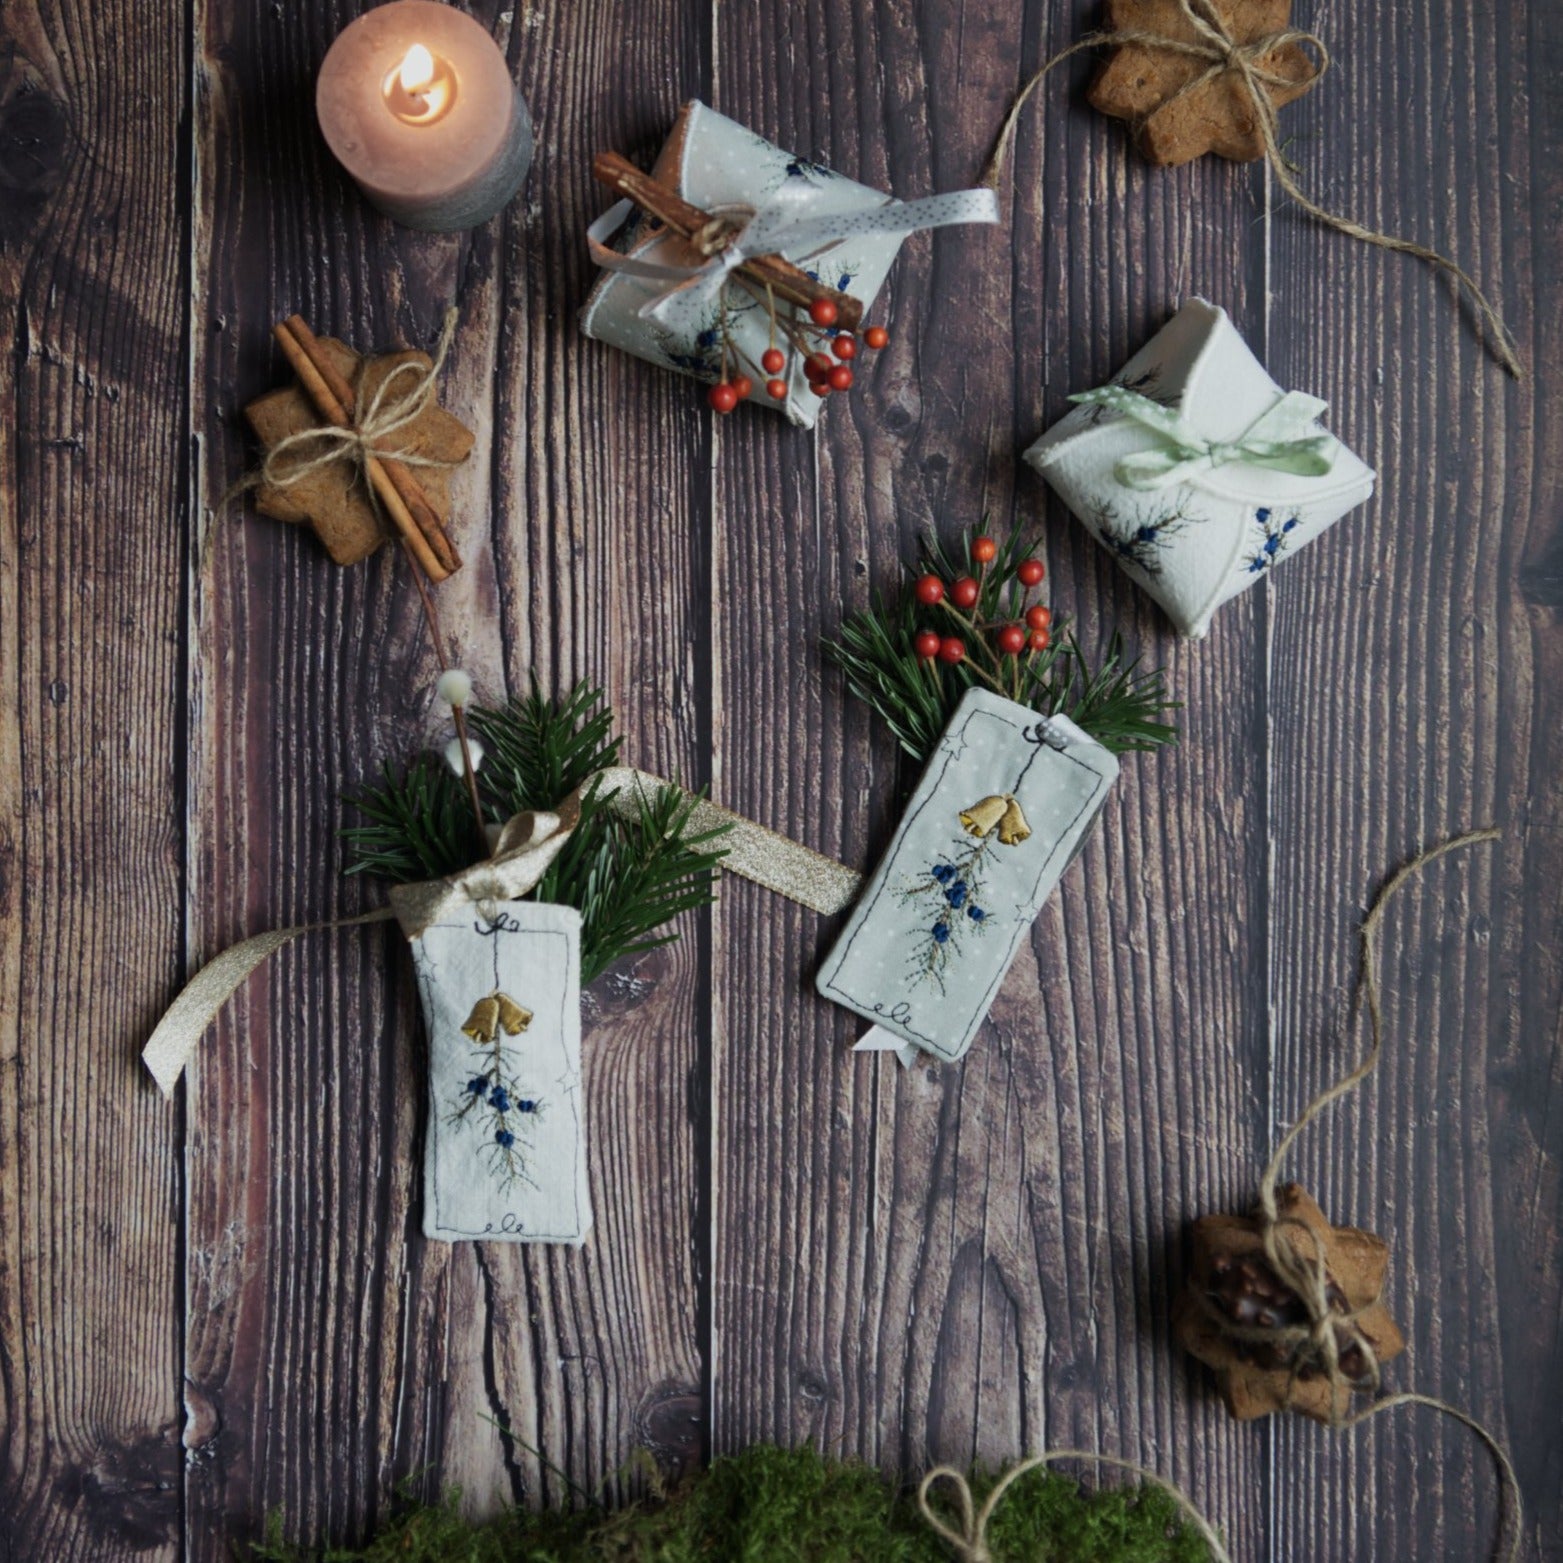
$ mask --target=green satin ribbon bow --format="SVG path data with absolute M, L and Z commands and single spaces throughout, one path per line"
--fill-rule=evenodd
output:
M 1157 448 L 1125 456 L 1115 465 L 1114 474 L 1121 485 L 1138 490 L 1157 490 L 1232 463 L 1245 463 L 1300 476 L 1318 477 L 1330 472 L 1340 448 L 1338 440 L 1316 426 L 1328 404 L 1304 392 L 1288 392 L 1234 441 L 1209 440 L 1188 425 L 1179 412 L 1119 385 L 1108 385 L 1069 397 L 1076 404 L 1105 407 L 1132 420 L 1157 437 Z

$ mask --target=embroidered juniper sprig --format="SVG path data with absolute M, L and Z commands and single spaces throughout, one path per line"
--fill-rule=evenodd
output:
M 490 1169 L 505 1188 L 518 1181 L 536 1186 L 527 1171 L 532 1144 L 532 1127 L 542 1116 L 542 1102 L 524 1094 L 518 1077 L 508 1066 L 504 1038 L 520 1036 L 530 1025 L 532 1013 L 498 990 L 475 1004 L 462 1030 L 477 1050 L 472 1073 L 466 1081 L 448 1121 L 456 1125 L 472 1119 L 485 1141 Z
M 986 855 L 992 844 L 992 837 L 958 846 L 955 851 L 932 864 L 926 876 L 910 884 L 902 893 L 901 901 L 914 909 L 925 932 L 908 963 L 908 977 L 913 984 L 930 983 L 942 994 L 946 991 L 946 973 L 950 963 L 959 957 L 967 932 L 981 936 L 989 915 L 981 902 Z
M 1093 508 L 1092 524 L 1103 542 L 1121 562 L 1127 563 L 1153 579 L 1161 574 L 1163 567 L 1162 556 L 1169 542 L 1189 524 L 1191 519 L 1179 506 L 1167 511 L 1143 512 L 1127 518 L 1110 503 L 1100 503 Z
M 1295 514 L 1283 521 L 1278 520 L 1269 508 L 1260 508 L 1255 511 L 1254 520 L 1263 535 L 1255 551 L 1247 560 L 1247 573 L 1260 574 L 1271 568 L 1285 552 L 1290 534 L 1301 524 L 1301 518 Z
M 902 893 L 902 902 L 916 908 L 923 932 L 909 965 L 909 977 L 914 983 L 931 982 L 944 994 L 948 967 L 960 955 L 966 933 L 983 934 L 991 916 L 982 901 L 985 871 L 995 847 L 1016 847 L 1028 840 L 1033 832 L 1013 791 L 986 796 L 958 815 L 963 834 L 951 852 L 934 861 L 927 874 L 911 882 Z
M 956 707 L 971 687 L 987 687 L 1046 716 L 1064 715 L 1112 753 L 1153 748 L 1176 741 L 1177 729 L 1162 719 L 1178 706 L 1168 698 L 1160 671 L 1140 672 L 1137 661 L 1125 661 L 1122 639 L 1115 631 L 1097 660 L 1088 659 L 1075 635 L 1063 633 L 1049 605 L 1032 599 L 1046 572 L 1017 533 L 1004 542 L 969 529 L 954 551 L 933 539 L 926 540 L 906 591 L 890 604 L 876 597 L 869 609 L 848 616 L 826 651 L 845 673 L 849 689 L 879 713 L 905 750 L 920 762 L 931 754 Z

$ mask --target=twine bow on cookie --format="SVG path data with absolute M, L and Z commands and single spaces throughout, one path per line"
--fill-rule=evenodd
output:
M 1352 1415 L 1345 1409 L 1354 1390 L 1379 1388 L 1379 1363 L 1373 1344 L 1358 1322 L 1378 1300 L 1352 1308 L 1330 1278 L 1325 1245 L 1314 1226 L 1283 1209 L 1283 1192 L 1278 1190 L 1282 1164 L 1298 1137 L 1334 1103 L 1354 1090 L 1375 1070 L 1383 1050 L 1384 1033 L 1376 941 L 1388 907 L 1398 891 L 1431 863 L 1460 848 L 1500 839 L 1497 829 L 1487 828 L 1466 833 L 1433 846 L 1395 872 L 1377 895 L 1361 927 L 1357 993 L 1369 1019 L 1370 1046 L 1360 1063 L 1310 1101 L 1274 1150 L 1260 1177 L 1257 1219 L 1264 1257 L 1276 1279 L 1296 1297 L 1306 1317 L 1299 1322 L 1237 1324 L 1213 1307 L 1205 1315 L 1231 1340 L 1246 1348 L 1267 1347 L 1289 1368 L 1284 1403 L 1291 1406 L 1299 1380 L 1314 1373 L 1324 1378 L 1331 1392 L 1326 1425 L 1346 1431 L 1399 1407 L 1422 1406 L 1459 1421 L 1480 1439 L 1493 1458 L 1499 1480 L 1499 1543 L 1507 1532 L 1509 1542 L 1500 1555 L 1517 1560 L 1523 1536 L 1521 1494 L 1511 1461 L 1493 1433 L 1475 1418 L 1445 1401 L 1413 1392 L 1391 1393 Z M 1292 1242 L 1293 1231 L 1307 1234 L 1303 1243 Z
M 1319 477 L 1331 471 L 1340 449 L 1339 441 L 1316 425 L 1328 404 L 1304 392 L 1288 392 L 1232 442 L 1206 439 L 1175 410 L 1119 385 L 1109 385 L 1071 396 L 1068 400 L 1086 406 L 1102 406 L 1131 420 L 1156 437 L 1156 448 L 1122 457 L 1113 470 L 1122 485 L 1137 490 L 1155 490 L 1186 481 L 1229 464 L 1244 463 L 1300 476 Z
M 1193 36 L 1181 37 L 1142 28 L 1115 28 L 1092 32 L 1055 54 L 1032 74 L 1011 105 L 981 182 L 996 190 L 1023 106 L 1052 68 L 1081 52 L 1102 47 L 1136 46 L 1205 63 L 1205 67 L 1156 108 L 1163 109 L 1229 74 L 1235 78 L 1252 107 L 1265 158 L 1281 190 L 1312 217 L 1346 235 L 1383 249 L 1408 254 L 1444 271 L 1466 290 L 1487 330 L 1489 349 L 1512 377 L 1524 377 L 1517 348 L 1500 315 L 1471 276 L 1454 261 L 1429 247 L 1366 227 L 1317 205 L 1301 190 L 1281 149 L 1278 114 L 1268 88 L 1311 90 L 1329 69 L 1332 60 L 1322 40 L 1307 31 L 1290 28 L 1245 42 L 1236 39 L 1214 0 L 1178 0 L 1181 18 Z M 1278 51 L 1294 45 L 1313 53 L 1314 73 L 1301 81 L 1272 71 L 1263 62 Z
M 246 486 L 261 484 L 285 490 L 300 483 L 334 463 L 347 459 L 357 467 L 374 504 L 380 503 L 375 486 L 366 479 L 370 461 L 391 459 L 407 467 L 446 468 L 460 464 L 392 446 L 391 442 L 426 411 L 436 397 L 437 381 L 453 343 L 459 312 L 448 309 L 432 361 L 427 367 L 409 360 L 389 372 L 366 403 L 357 396 L 357 415 L 344 426 L 326 422 L 284 437 L 268 451 L 258 472 L 246 481 Z M 358 366 L 361 377 L 367 358 Z

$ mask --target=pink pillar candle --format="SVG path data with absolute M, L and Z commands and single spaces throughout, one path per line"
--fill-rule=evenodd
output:
M 411 228 L 451 233 L 487 221 L 513 197 L 527 174 L 534 146 L 528 109 L 512 81 L 502 53 L 484 28 L 463 12 L 434 0 L 393 0 L 362 15 L 343 30 L 326 55 L 317 84 L 317 114 L 328 145 L 371 202 L 392 219 Z

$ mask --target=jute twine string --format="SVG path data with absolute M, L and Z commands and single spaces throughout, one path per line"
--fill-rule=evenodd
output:
M 1259 1205 L 1265 1257 L 1279 1279 L 1305 1303 L 1309 1323 L 1292 1327 L 1238 1327 L 1214 1309 L 1210 1315 L 1230 1338 L 1277 1346 L 1293 1357 L 1292 1379 L 1305 1367 L 1326 1373 L 1332 1389 L 1331 1427 L 1344 1432 L 1399 1407 L 1422 1406 L 1451 1417 L 1473 1432 L 1491 1453 L 1498 1473 L 1500 1510 L 1495 1551 L 1512 1563 L 1520 1554 L 1522 1509 L 1518 1479 L 1509 1457 L 1493 1435 L 1478 1420 L 1447 1402 L 1409 1391 L 1377 1400 L 1357 1414 L 1346 1414 L 1342 1408 L 1355 1386 L 1341 1368 L 1341 1355 L 1354 1344 L 1362 1352 L 1373 1387 L 1378 1385 L 1378 1362 L 1371 1346 L 1356 1323 L 1356 1313 L 1331 1309 L 1326 1259 L 1315 1233 L 1302 1222 L 1279 1214 L 1277 1190 L 1282 1163 L 1300 1134 L 1327 1109 L 1362 1083 L 1376 1069 L 1384 1041 L 1377 938 L 1394 894 L 1435 860 L 1464 847 L 1500 839 L 1496 828 L 1467 832 L 1430 848 L 1396 871 L 1380 890 L 1361 926 L 1357 998 L 1369 1015 L 1371 1046 L 1360 1064 L 1313 1099 L 1280 1142 L 1261 1175 Z M 1207 1544 L 1216 1563 L 1232 1563 L 1216 1533 L 1181 1490 L 1143 1465 L 1090 1451 L 1057 1449 L 1032 1456 L 1005 1472 L 978 1510 L 964 1475 L 951 1466 L 939 1466 L 924 1478 L 916 1496 L 922 1517 L 954 1550 L 963 1563 L 994 1563 L 986 1535 L 993 1514 L 1009 1487 L 1028 1471 L 1063 1459 L 1082 1459 L 1123 1470 L 1168 1492 Z M 934 1512 L 927 1499 L 931 1488 L 942 1481 L 953 1486 L 961 1524 L 957 1531 Z M 1308 1241 L 1301 1253 L 1283 1235 L 1289 1227 L 1306 1234 Z
M 345 458 L 356 464 L 377 515 L 380 511 L 379 499 L 364 470 L 370 458 L 396 460 L 409 467 L 452 468 L 461 463 L 384 445 L 420 417 L 437 397 L 437 381 L 453 343 L 458 319 L 457 308 L 449 307 L 431 363 L 427 368 L 408 360 L 387 374 L 365 406 L 359 393 L 369 359 L 360 359 L 354 382 L 356 412 L 351 427 L 342 428 L 325 422 L 285 437 L 268 451 L 259 469 L 241 480 L 225 499 L 247 489 L 263 485 L 286 490 Z
M 1262 138 L 1265 158 L 1282 190 L 1312 217 L 1344 234 L 1377 247 L 1414 256 L 1444 271 L 1467 291 L 1488 331 L 1488 347 L 1512 377 L 1524 378 L 1516 347 L 1504 321 L 1471 276 L 1457 262 L 1426 246 L 1364 226 L 1318 205 L 1301 191 L 1280 148 L 1278 115 L 1266 86 L 1312 89 L 1332 63 L 1327 48 L 1314 33 L 1289 28 L 1243 44 L 1234 39 L 1213 0 L 1178 0 L 1184 17 L 1197 36 L 1191 42 L 1141 29 L 1095 31 L 1051 57 L 1031 77 L 1012 104 L 982 180 L 996 191 L 1013 138 L 1018 115 L 1037 86 L 1054 67 L 1080 52 L 1103 46 L 1133 45 L 1206 62 L 1206 68 L 1165 101 L 1176 102 L 1230 71 L 1236 74 L 1252 104 Z M 1277 50 L 1296 43 L 1314 55 L 1313 75 L 1303 83 L 1267 70 L 1260 61 Z
M 939 1466 L 924 1476 L 917 1493 L 918 1508 L 925 1522 L 951 1546 L 962 1563 L 993 1563 L 987 1543 L 987 1531 L 992 1515 L 1012 1483 L 1032 1470 L 1062 1460 L 1086 1460 L 1125 1471 L 1167 1493 L 1208 1546 L 1215 1563 L 1233 1563 L 1216 1532 L 1181 1489 L 1140 1464 L 1090 1451 L 1065 1449 L 1045 1451 L 1021 1461 L 1003 1473 L 978 1510 L 964 1474 L 950 1466 Z M 959 1531 L 950 1526 L 931 1508 L 928 1495 L 933 1486 L 944 1481 L 953 1487 L 962 1522 Z
M 1354 1090 L 1377 1068 L 1384 1044 L 1378 944 L 1384 918 L 1396 893 L 1434 861 L 1465 847 L 1500 839 L 1500 832 L 1491 827 L 1464 833 L 1427 849 L 1396 871 L 1379 892 L 1360 928 L 1356 1003 L 1367 1011 L 1371 1046 L 1355 1068 L 1313 1098 L 1281 1140 L 1260 1176 L 1259 1219 L 1264 1257 L 1277 1278 L 1299 1298 L 1308 1314 L 1306 1325 L 1239 1327 L 1208 1305 L 1209 1315 L 1230 1339 L 1272 1346 L 1290 1363 L 1291 1380 L 1308 1371 L 1323 1373 L 1331 1387 L 1330 1427 L 1348 1430 L 1399 1406 L 1421 1405 L 1448 1415 L 1474 1432 L 1492 1454 L 1498 1472 L 1500 1509 L 1498 1535 L 1500 1546 L 1511 1510 L 1514 1517 L 1509 1546 L 1503 1555 L 1512 1560 L 1519 1555 L 1521 1499 L 1513 1464 L 1492 1434 L 1467 1413 L 1441 1400 L 1410 1392 L 1384 1397 L 1353 1416 L 1345 1411 L 1354 1389 L 1362 1381 L 1376 1391 L 1381 1377 L 1375 1349 L 1358 1322 L 1358 1310 L 1332 1309 L 1326 1257 L 1316 1233 L 1297 1218 L 1280 1215 L 1277 1192 L 1283 1162 L 1300 1135 L 1336 1102 Z M 1354 1379 L 1342 1368 L 1342 1357 L 1356 1348 L 1364 1368 Z M 1287 1238 L 1290 1230 L 1307 1236 L 1300 1248 Z

